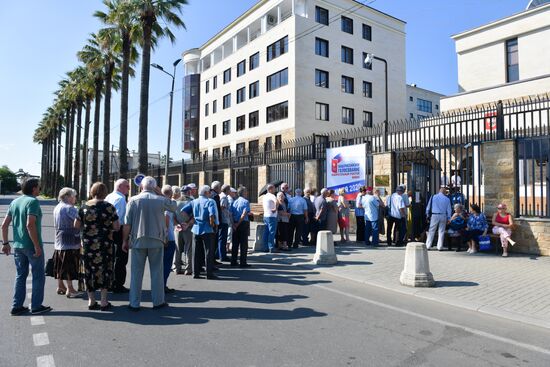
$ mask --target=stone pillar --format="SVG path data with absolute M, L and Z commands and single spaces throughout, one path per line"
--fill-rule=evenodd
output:
M 335 253 L 333 240 L 333 236 L 331 231 L 324 230 L 318 232 L 317 236 L 316 247 L 316 252 L 313 259 L 313 263 L 317 265 L 332 265 L 337 263 L 337 257 Z
M 379 154 L 373 154 L 373 180 L 375 188 L 383 188 L 386 190 L 386 194 L 391 193 L 394 187 L 398 184 L 393 181 L 392 176 L 393 162 L 394 158 L 393 154 L 389 153 L 383 153 Z
M 258 191 L 262 189 L 265 185 L 267 185 L 269 179 L 268 174 L 268 166 L 264 166 L 266 165 L 262 166 L 259 166 L 258 169 Z
M 516 148 L 513 140 L 505 140 L 503 141 L 487 142 L 483 144 L 483 159 L 484 177 L 483 181 L 484 195 L 484 208 L 485 214 L 489 217 L 493 215 L 499 203 L 504 202 L 507 206 L 510 213 L 515 214 L 516 193 L 515 180 L 517 170 L 516 163 Z
M 317 187 L 319 180 L 319 174 L 320 168 L 319 166 L 320 164 L 318 160 L 309 160 L 305 162 L 305 171 L 304 178 L 305 184 L 304 188 L 316 188 L 319 190 L 322 188 Z
M 224 179 L 223 183 L 226 184 L 231 185 L 231 169 L 229 168 L 223 170 L 224 172 Z
M 427 248 L 424 243 L 418 242 L 411 242 L 406 246 L 404 269 L 401 274 L 400 279 L 401 284 L 414 287 L 433 287 L 435 284 L 432 273 L 430 272 Z
M 205 185 L 205 175 L 204 171 L 200 171 L 202 172 L 199 172 L 199 177 L 198 184 L 197 182 L 198 188 L 199 188 L 204 185 Z
M 180 172 L 178 175 L 178 186 L 182 187 L 184 184 L 183 180 L 183 176 Z

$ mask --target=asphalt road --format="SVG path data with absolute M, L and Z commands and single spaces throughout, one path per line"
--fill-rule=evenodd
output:
M 145 276 L 143 311 L 134 314 L 126 308 L 127 297 L 115 294 L 112 312 L 88 311 L 85 299 L 69 299 L 55 294 L 55 279 L 47 278 L 45 303 L 53 307 L 54 311 L 39 318 L 9 316 L 14 272 L 13 257 L 0 256 L 0 366 L 223 366 L 550 366 L 550 331 L 533 327 L 328 276 L 318 272 L 283 264 L 271 255 L 255 255 L 250 258 L 251 269 L 220 269 L 220 280 L 213 281 L 172 274 L 168 286 L 178 289 L 176 293 L 167 297 L 170 307 L 159 310 L 151 310 L 148 281 Z M 53 234 L 51 213 L 54 205 L 44 205 L 44 236 L 47 255 L 51 255 Z M 0 197 L 0 219 L 5 215 L 9 198 Z M 363 266 L 356 262 L 345 266 Z

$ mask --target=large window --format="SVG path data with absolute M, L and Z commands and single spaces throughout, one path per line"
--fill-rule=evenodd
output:
M 363 52 L 363 56 L 362 60 L 363 68 L 370 70 L 372 70 L 372 62 L 370 63 L 366 63 L 365 61 L 367 57 L 367 53 L 365 52 Z
M 318 120 L 325 121 L 329 121 L 329 105 L 324 103 L 321 103 L 317 102 L 316 105 L 316 119 Z
M 231 107 L 231 94 L 226 94 L 228 95 L 223 96 L 223 109 L 227 109 L 227 108 Z
M 432 103 L 433 102 L 417 98 L 417 109 L 420 111 L 425 112 L 432 113 Z
M 231 130 L 231 125 L 230 120 L 227 120 L 222 123 L 222 135 L 226 135 L 230 134 Z
M 254 111 L 249 114 L 249 128 L 257 127 L 259 124 L 259 111 Z
M 341 30 L 344 32 L 351 34 L 353 34 L 353 20 L 350 18 L 343 16 L 341 18 Z
M 222 148 L 222 158 L 227 158 L 229 157 L 231 153 L 230 146 L 225 146 L 223 147 Z
M 205 84 L 205 92 L 206 94 L 209 93 L 210 86 L 210 82 L 208 79 Z
M 363 111 L 363 127 L 372 127 L 373 125 L 373 119 L 372 112 L 368 111 Z
M 506 57 L 507 73 L 506 77 L 508 82 L 513 82 L 519 80 L 519 67 L 518 46 L 518 42 L 517 38 L 506 40 Z
M 267 47 L 267 61 L 270 61 L 288 52 L 288 36 L 286 36 L 272 44 Z
M 259 151 L 259 140 L 253 140 L 249 141 L 249 153 L 258 153 Z
M 260 61 L 260 57 L 259 52 L 258 52 L 249 57 L 249 70 L 251 70 L 256 69 L 259 65 Z
M 362 26 L 362 35 L 363 39 L 370 41 L 372 41 L 372 29 L 370 25 L 364 24 Z
M 231 67 L 223 72 L 223 83 L 225 84 L 231 81 Z
M 280 135 L 276 135 L 275 138 L 275 149 L 278 150 L 282 148 L 282 136 Z
M 245 115 L 241 115 L 243 116 L 238 116 L 236 119 L 236 130 L 239 131 L 244 130 L 246 127 Z
M 345 46 L 342 46 L 341 49 L 341 61 L 345 63 L 352 64 L 354 63 L 353 58 L 353 49 Z
M 273 147 L 272 144 L 273 144 L 272 141 L 273 140 L 272 137 L 266 137 L 265 143 L 264 146 L 265 151 L 271 151 Z
M 245 153 L 245 143 L 238 143 L 236 146 L 236 151 L 237 155 L 244 155 Z
M 286 68 L 282 70 L 267 77 L 267 92 L 277 89 L 288 84 L 288 68 Z
M 214 160 L 216 160 L 220 158 L 220 150 L 219 148 L 215 148 L 214 150 L 213 148 L 213 153 L 212 155 Z
M 246 87 L 241 87 L 243 88 L 238 89 L 236 95 L 237 93 L 237 104 L 244 102 L 246 99 Z
M 327 57 L 329 57 L 329 41 L 321 38 L 320 38 L 315 37 L 315 51 L 316 55 Z
M 245 74 L 246 72 L 246 60 L 243 60 L 237 64 L 237 77 L 239 77 Z
M 370 98 L 372 98 L 372 84 L 371 82 L 363 81 L 363 97 Z
M 322 70 L 316 69 L 315 72 L 315 85 L 319 87 L 328 88 L 329 88 L 329 72 Z
M 354 123 L 354 109 L 345 107 L 342 107 L 342 123 L 344 124 L 353 125 Z
M 329 23 L 329 12 L 327 9 L 316 6 L 315 9 L 315 21 L 321 24 L 328 25 Z
M 212 103 L 212 112 L 214 115 L 217 111 L 217 100 L 214 100 Z
M 354 92 L 354 79 L 351 77 L 346 76 L 342 76 L 341 83 L 341 88 L 342 92 L 347 93 L 353 94 Z
M 267 123 L 269 123 L 283 119 L 289 118 L 288 117 L 288 101 L 286 101 L 266 108 Z
M 249 87 L 249 99 L 251 99 L 259 96 L 259 81 L 257 81 L 255 82 L 250 84 Z

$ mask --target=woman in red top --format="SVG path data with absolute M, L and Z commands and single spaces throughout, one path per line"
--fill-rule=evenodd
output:
M 511 239 L 512 232 L 512 228 L 514 224 L 511 214 L 507 213 L 506 209 L 507 209 L 506 205 L 502 203 L 497 206 L 498 211 L 493 215 L 492 222 L 493 226 L 492 230 L 494 234 L 498 234 L 500 236 L 501 242 L 503 249 L 503 257 L 508 257 L 508 245 L 509 243 L 513 246 L 517 243 Z

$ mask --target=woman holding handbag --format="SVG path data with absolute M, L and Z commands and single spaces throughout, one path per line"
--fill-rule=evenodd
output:
M 488 225 L 485 215 L 481 211 L 479 206 L 475 204 L 470 205 L 471 212 L 467 222 L 467 228 L 464 234 L 464 238 L 468 243 L 469 248 L 468 253 L 472 254 L 477 252 L 476 247 L 476 242 L 478 242 L 480 237 L 487 235 Z

